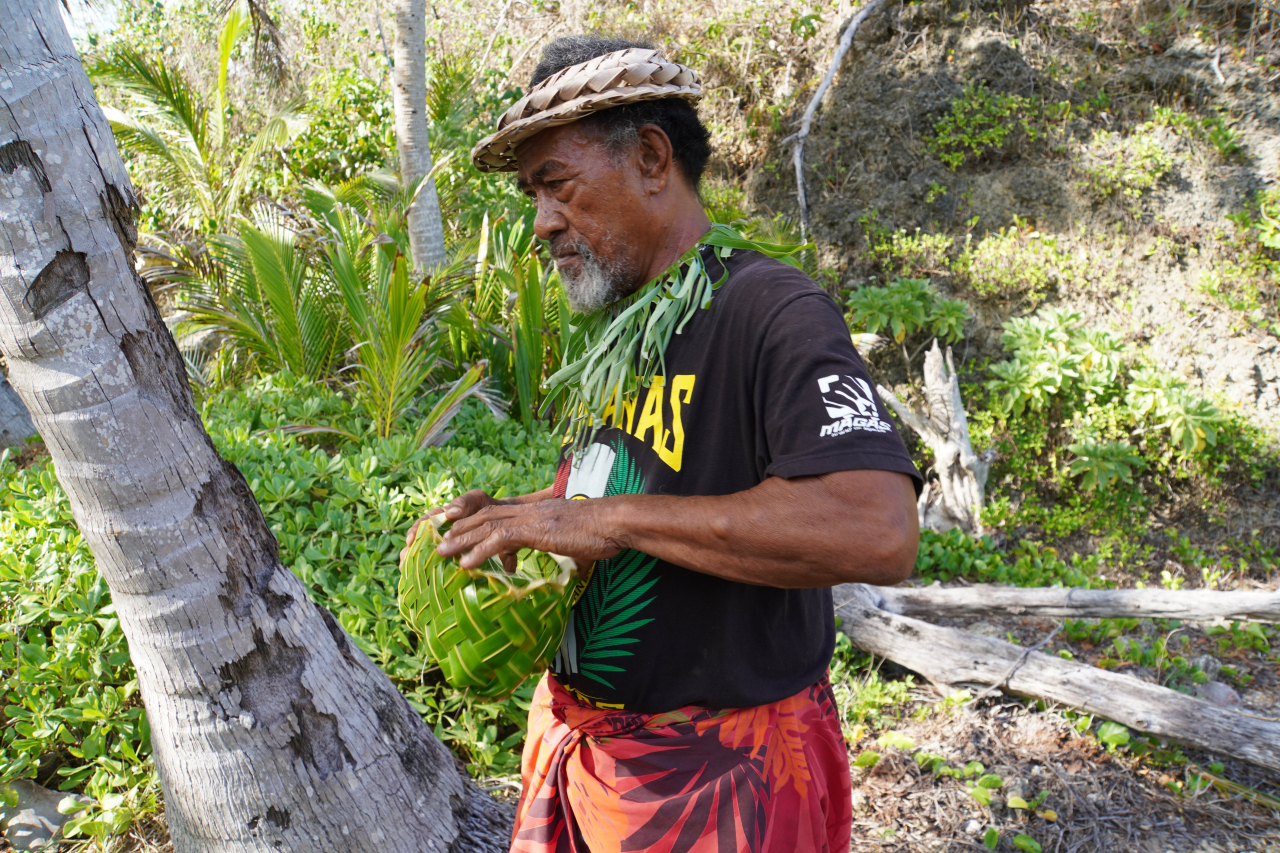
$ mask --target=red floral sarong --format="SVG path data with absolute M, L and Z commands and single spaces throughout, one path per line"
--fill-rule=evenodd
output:
M 826 679 L 787 699 L 755 708 L 716 710 L 690 706 L 658 715 L 601 709 L 580 703 L 548 674 L 536 688 L 522 763 L 523 783 L 511 853 L 623 853 L 630 850 L 657 853 L 845 853 L 850 846 L 851 790 L 847 753 L 831 689 Z

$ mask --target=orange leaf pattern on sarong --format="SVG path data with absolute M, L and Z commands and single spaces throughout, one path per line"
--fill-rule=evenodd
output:
M 653 715 L 596 708 L 582 704 L 547 675 L 535 693 L 522 769 L 525 782 L 511 848 L 514 853 L 775 853 L 847 852 L 851 817 L 848 759 L 830 687 L 825 679 L 792 697 L 754 708 L 723 710 L 688 707 Z

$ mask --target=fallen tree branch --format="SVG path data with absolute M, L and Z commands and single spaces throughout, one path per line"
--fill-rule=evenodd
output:
M 836 48 L 831 64 L 802 116 L 800 127 L 797 133 L 782 140 L 783 145 L 790 141 L 795 141 L 796 145 L 793 155 L 796 176 L 798 203 L 800 214 L 802 233 L 802 239 L 807 240 L 808 228 L 808 211 L 803 170 L 804 162 L 804 144 L 809 134 L 816 109 L 833 81 L 843 59 L 850 47 L 857 28 L 867 16 L 879 6 L 883 0 L 871 0 L 855 14 L 846 27 Z
M 1280 771 L 1280 723 L 1217 707 L 1202 700 L 1131 677 L 1033 651 L 1018 665 L 1026 650 L 1011 643 L 898 615 L 881 609 L 882 590 L 862 584 L 844 584 L 833 589 L 843 621 L 842 629 L 858 647 L 904 666 L 937 683 L 993 685 L 1005 682 L 1005 692 L 1056 702 L 1110 719 L 1139 730 Z
M 898 615 L 927 618 L 959 618 L 1000 614 L 1041 617 L 1102 618 L 1133 617 L 1207 621 L 1217 619 L 1249 621 L 1280 622 L 1280 591 L 1230 591 L 1150 589 L 1100 590 L 1073 588 L 1025 588 L 984 585 L 950 588 L 934 585 L 920 588 L 898 587 L 879 589 L 883 609 Z
M 1039 651 L 1048 645 L 1061 630 L 1063 625 L 1060 621 L 1051 632 L 1034 645 L 1026 648 L 1019 657 L 1000 678 L 988 687 L 974 695 L 974 699 L 984 698 L 1004 688 L 1010 678 L 1025 662 L 1031 653 Z

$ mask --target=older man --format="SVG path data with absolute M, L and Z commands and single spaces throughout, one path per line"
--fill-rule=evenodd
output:
M 847 755 L 826 674 L 835 641 L 830 586 L 842 582 L 897 583 L 912 569 L 918 538 L 914 500 L 920 477 L 886 416 L 835 303 L 803 273 L 728 238 L 707 219 L 697 191 L 711 149 L 692 103 L 702 94 L 695 74 L 645 46 L 594 37 L 567 37 L 548 44 L 526 95 L 472 154 L 485 171 L 517 171 L 519 187 L 536 203 L 535 233 L 549 244 L 571 304 L 590 334 L 616 334 L 629 382 L 565 397 L 563 403 L 589 420 L 579 443 L 568 443 L 553 487 L 502 501 L 473 490 L 445 508 L 454 524 L 438 551 L 469 566 L 528 547 L 568 555 L 586 568 L 560 652 L 536 691 L 523 763 L 524 781 L 513 851 L 840 851 L 849 847 L 850 797 Z M 653 338 L 665 310 L 686 312 L 678 335 Z

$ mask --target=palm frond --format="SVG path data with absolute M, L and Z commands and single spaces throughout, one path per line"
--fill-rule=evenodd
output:
M 315 378 L 307 369 L 306 346 L 299 317 L 300 299 L 302 295 L 302 278 L 306 272 L 305 265 L 298 263 L 295 242 L 296 236 L 277 222 L 264 222 L 257 226 L 246 223 L 240 227 L 240 235 L 252 268 L 254 279 L 272 315 L 272 329 L 282 361 L 297 375 Z
M 179 209 L 174 212 L 180 216 L 195 209 L 210 216 L 213 212 L 206 164 L 189 139 L 165 134 L 147 122 L 109 107 L 103 107 L 118 145 L 123 153 L 144 156 L 150 168 L 154 169 L 160 197 Z
M 228 214 L 237 210 L 241 194 L 247 186 L 258 161 L 265 152 L 274 147 L 284 147 L 306 124 L 305 106 L 301 97 L 291 100 L 270 116 L 233 170 L 224 196 L 219 206 Z
M 476 90 L 473 83 L 476 72 L 476 57 L 471 55 L 450 56 L 446 55 L 438 57 L 428 55 L 426 65 L 427 86 L 426 101 L 428 118 L 433 125 L 461 126 L 474 112 Z
M 214 137 L 216 146 L 221 148 L 225 141 L 225 113 L 227 104 L 226 89 L 231 54 L 236 44 L 248 31 L 250 26 L 249 13 L 246 0 L 234 0 L 228 8 L 218 40 L 219 54 L 217 100 L 216 107 L 213 113 Z
M 94 64 L 88 75 L 94 83 L 122 90 L 140 104 L 146 114 L 158 117 L 189 138 L 193 149 L 206 164 L 211 159 L 212 147 L 208 131 L 209 117 L 208 110 L 200 96 L 177 68 L 133 50 L 121 49 Z
M 460 410 L 464 400 L 472 396 L 484 399 L 485 381 L 482 377 L 486 362 L 479 362 L 452 384 L 441 398 L 423 418 L 415 434 L 414 441 L 421 448 L 442 444 L 447 438 L 445 431 L 452 420 Z
M 217 235 L 209 240 L 210 267 L 217 270 L 217 275 L 202 274 L 187 281 L 180 307 L 192 312 L 191 328 L 214 328 L 226 336 L 227 346 L 275 370 L 288 368 L 297 375 L 320 380 L 329 376 L 337 359 L 351 344 L 350 330 L 339 307 L 340 298 L 327 279 L 315 272 L 297 232 L 264 211 L 259 211 L 253 222 L 243 222 L 238 235 Z

